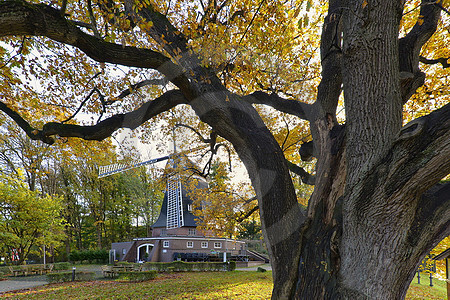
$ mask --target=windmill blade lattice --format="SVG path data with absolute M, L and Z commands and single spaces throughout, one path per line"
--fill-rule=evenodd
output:
M 187 150 L 158 158 L 129 164 L 113 164 L 105 166 L 99 166 L 99 173 L 98 178 L 100 178 L 108 176 L 129 170 L 135 168 L 155 163 L 166 160 L 170 158 L 178 156 L 187 153 L 194 152 L 201 149 L 208 147 L 204 145 L 188 150 Z
M 179 176 L 174 177 L 176 178 L 169 178 L 167 184 L 167 191 L 166 189 L 167 197 L 167 219 L 166 228 L 169 229 L 176 228 L 184 226 L 183 209 L 182 189 L 181 182 Z
M 99 173 L 98 178 L 100 178 L 108 176 L 135 168 L 155 163 L 169 159 L 172 155 L 162 157 L 145 161 L 139 162 L 132 164 L 113 164 L 105 166 L 100 166 L 99 169 Z

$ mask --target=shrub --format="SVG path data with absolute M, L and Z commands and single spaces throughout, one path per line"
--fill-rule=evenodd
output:
M 69 269 L 71 264 L 68 262 L 58 262 L 60 263 L 56 263 L 52 264 L 54 265 L 54 270 L 67 270 Z
M 75 263 L 80 260 L 80 252 L 76 250 L 69 252 L 69 260 L 74 263 Z
M 236 262 L 234 261 L 230 261 L 228 265 L 228 271 L 234 271 L 236 268 Z
M 157 275 L 157 271 L 143 271 L 141 272 L 119 272 L 118 275 L 118 280 L 122 280 L 129 281 L 138 282 L 150 280 L 154 279 Z
M 257 270 L 257 272 L 266 272 L 267 270 L 261 267 L 258 267 Z
M 59 272 L 55 273 L 51 273 L 47 274 L 48 281 L 51 283 L 66 282 L 72 281 L 72 272 Z M 75 280 L 78 281 L 89 281 L 94 279 L 95 277 L 95 272 L 76 272 L 75 275 Z

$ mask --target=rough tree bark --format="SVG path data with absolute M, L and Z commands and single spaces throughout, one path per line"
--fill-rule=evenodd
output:
M 31 138 L 51 143 L 53 135 L 78 137 L 97 140 L 106 138 L 119 128 L 135 128 L 160 113 L 182 103 L 190 105 L 202 121 L 210 125 L 216 133 L 231 142 L 247 169 L 257 194 L 264 235 L 271 259 L 274 281 L 273 299 L 396 299 L 404 297 L 408 286 L 420 261 L 432 247 L 450 233 L 450 184 L 438 182 L 450 172 L 450 104 L 403 127 L 401 121 L 402 106 L 424 81 L 424 75 L 419 68 L 419 50 L 435 31 L 441 9 L 432 1 L 424 0 L 421 7 L 422 20 L 403 38 L 398 41 L 398 30 L 404 2 L 384 0 L 359 2 L 354 1 L 330 0 L 323 28 L 321 45 L 322 77 L 315 104 L 310 105 L 259 92 L 242 97 L 232 93 L 225 88 L 212 70 L 202 66 L 200 58 L 190 50 L 184 37 L 163 15 L 148 7 L 127 12 L 134 23 L 153 21 L 154 26 L 146 29 L 149 36 L 164 49 L 165 54 L 105 42 L 80 30 L 57 10 L 46 5 L 33 5 L 18 1 L 5 1 L 0 4 L 0 36 L 17 35 L 40 35 L 78 48 L 95 60 L 158 70 L 177 87 L 135 111 L 113 116 L 93 126 L 82 126 L 53 123 L 45 124 L 42 129 L 35 128 L 5 104 L 0 102 L 0 109 L 16 121 Z M 281 149 L 253 107 L 254 103 L 269 105 L 279 110 L 309 121 L 313 139 L 301 153 L 306 160 L 315 155 L 317 161 L 314 192 L 309 202 L 307 211 L 302 211 L 298 205 L 288 167 Z M 343 88 L 346 112 L 346 125 L 336 123 L 336 107 Z M 125 0 L 126 8 L 133 4 Z

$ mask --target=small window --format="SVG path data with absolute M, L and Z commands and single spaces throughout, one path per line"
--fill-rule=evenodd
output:
M 201 244 L 201 247 L 204 248 L 208 248 L 208 242 L 203 241 Z
M 167 231 L 164 227 L 163 229 L 161 229 L 160 235 L 162 236 L 166 236 L 167 235 Z
M 220 242 L 214 242 L 214 248 L 221 248 L 222 247 L 222 243 Z
M 126 249 L 124 247 L 122 250 L 122 254 L 125 255 L 126 253 Z
M 163 246 L 164 248 L 168 248 L 169 246 L 169 241 L 163 241 Z
M 188 204 L 187 207 L 188 211 L 192 211 L 192 204 Z
M 187 244 L 187 248 L 193 248 L 193 241 L 188 241 Z
M 194 228 L 189 228 L 189 230 L 188 234 L 192 236 L 196 235 L 196 229 Z

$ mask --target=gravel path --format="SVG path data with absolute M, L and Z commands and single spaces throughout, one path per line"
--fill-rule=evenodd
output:
M 48 283 L 46 275 L 41 275 L 37 276 L 19 276 L 15 277 L 11 276 L 7 277 L 7 280 L 0 281 L 0 297 L 3 293 L 7 292 L 32 288 L 44 285 Z M 100 265 L 75 265 L 77 271 L 91 271 L 96 273 L 96 278 L 102 278 L 102 273 Z M 71 267 L 67 272 L 72 270 Z
M 47 279 L 45 275 L 41 275 L 43 276 L 37 276 L 15 277 L 8 277 L 7 280 L 0 281 L 0 295 L 5 292 L 17 290 L 19 290 L 31 288 L 47 284 L 48 283 Z

